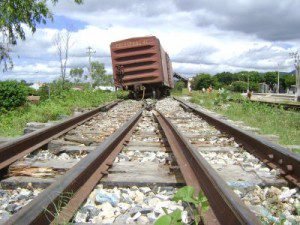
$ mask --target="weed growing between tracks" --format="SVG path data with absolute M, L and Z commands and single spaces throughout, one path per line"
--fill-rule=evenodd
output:
M 293 110 L 285 110 L 281 108 L 274 107 L 263 104 L 242 99 L 238 94 L 234 94 L 228 93 L 223 95 L 216 92 L 210 93 L 198 93 L 194 92 L 192 96 L 191 102 L 195 103 L 224 115 L 233 120 L 242 121 L 249 126 L 255 127 L 259 128 L 262 134 L 274 134 L 279 136 L 279 143 L 285 145 L 300 145 L 300 113 Z M 231 100 L 239 100 L 239 102 L 233 101 Z M 295 152 L 300 153 L 300 150 Z
M 199 192 L 197 197 L 194 196 L 195 191 L 194 187 L 190 186 L 185 186 L 181 188 L 175 193 L 175 194 L 172 200 L 176 202 L 177 202 L 181 201 L 188 205 L 187 209 L 191 212 L 193 219 L 192 221 L 187 224 L 199 224 L 200 220 L 200 215 L 197 208 L 201 207 L 201 213 L 205 213 L 209 208 L 209 205 L 207 199 L 201 191 Z M 160 217 L 155 221 L 155 225 L 178 225 L 185 224 L 182 220 L 182 212 L 179 208 L 170 213 L 168 213 L 167 209 L 163 208 L 164 211 L 166 215 L 164 215 Z
M 64 206 L 68 204 L 69 200 L 70 201 L 74 194 L 73 192 L 68 192 L 64 194 L 62 194 L 60 195 L 56 203 L 52 202 L 52 206 L 54 210 L 54 212 L 49 211 L 51 210 L 45 209 L 45 214 L 49 223 L 53 222 L 56 225 L 71 225 L 72 223 L 68 221 L 61 221 L 59 215 L 60 217 L 60 213 L 62 209 L 63 211 Z M 55 219 L 50 219 L 53 218 Z
M 54 97 L 50 99 L 44 101 L 37 105 L 29 104 L 15 110 L 10 111 L 7 113 L 0 115 L 0 136 L 5 137 L 22 135 L 26 123 L 35 121 L 36 122 L 45 122 L 53 120 L 57 120 L 60 115 L 71 115 L 75 108 L 89 108 L 96 107 L 102 104 L 116 99 L 118 94 L 111 92 L 107 92 L 99 90 L 95 91 L 89 90 L 82 91 L 70 90 L 65 92 L 60 96 Z

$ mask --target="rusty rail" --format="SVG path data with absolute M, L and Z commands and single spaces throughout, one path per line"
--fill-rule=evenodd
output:
M 272 168 L 280 168 L 282 176 L 283 176 L 294 185 L 300 187 L 300 156 L 281 146 L 265 139 L 254 134 L 243 130 L 202 110 L 198 109 L 191 105 L 179 99 L 175 98 L 185 108 L 190 110 L 201 117 L 209 123 L 217 128 L 223 132 L 233 136 L 238 143 L 242 144 L 245 149 L 259 158 L 265 163 Z
M 77 126 L 85 122 L 90 119 L 101 111 L 105 111 L 109 109 L 118 104 L 119 100 L 118 101 L 112 102 L 85 113 L 79 115 L 66 120 L 62 122 L 49 127 L 44 128 L 28 134 L 20 137 L 8 142 L 4 143 L 0 145 L 0 170 L 6 167 L 17 160 L 23 157 L 29 153 L 41 147 L 47 143 L 54 138 L 58 137 L 72 129 Z
M 128 140 L 132 133 L 142 114 L 142 110 L 141 110 L 129 120 L 120 128 L 102 143 L 97 149 L 90 153 L 64 175 L 57 180 L 38 196 L 27 205 L 9 219 L 6 224 L 22 225 L 33 224 L 37 225 L 52 224 L 62 224 L 69 221 L 73 216 L 76 211 L 81 205 L 109 168 L 117 155 L 121 150 L 125 141 Z M 57 205 L 61 205 L 63 207 L 57 213 Z
M 168 140 L 170 146 L 182 173 L 187 184 L 194 187 L 197 191 L 202 190 L 209 201 L 212 211 L 210 210 L 204 217 L 205 224 L 222 224 L 226 225 L 229 224 L 233 225 L 248 224 L 261 224 L 257 217 L 252 213 L 226 183 L 200 154 L 184 137 L 170 121 L 170 120 L 163 116 L 161 112 L 157 111 L 156 118 L 160 124 Z
M 259 103 L 263 104 L 266 104 L 270 106 L 283 107 L 283 109 L 287 110 L 290 109 L 299 111 L 300 109 L 300 104 L 287 103 L 281 102 L 271 102 L 260 100 L 252 100 L 250 101 Z

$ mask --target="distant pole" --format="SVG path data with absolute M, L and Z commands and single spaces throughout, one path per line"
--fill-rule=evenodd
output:
M 50 82 L 48 85 L 48 98 L 49 100 L 51 96 L 50 91 Z
M 92 66 L 91 62 L 92 64 L 91 60 L 92 54 L 95 54 L 96 52 L 97 51 L 93 51 L 93 49 L 89 46 L 88 48 L 87 46 L 87 50 L 86 54 L 87 52 L 89 59 L 89 70 L 90 82 L 91 88 L 92 86 L 92 76 L 91 78 L 92 70 Z
M 279 87 L 280 83 L 279 84 L 280 80 L 280 76 L 279 67 L 279 63 L 277 63 L 278 67 L 278 74 L 277 87 L 277 92 L 279 95 L 279 89 L 280 85 Z
M 247 93 L 249 93 L 250 86 L 249 83 L 249 74 L 247 74 Z
M 299 52 L 298 51 L 290 53 L 290 55 L 294 60 L 294 64 L 296 71 L 295 73 L 296 77 L 296 87 L 295 100 L 299 102 L 300 102 L 300 59 Z

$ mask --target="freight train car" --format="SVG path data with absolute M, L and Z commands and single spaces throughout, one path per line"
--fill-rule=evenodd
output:
M 115 86 L 124 90 L 129 90 L 136 99 L 139 96 L 151 96 L 157 98 L 165 95 L 169 95 L 170 91 L 174 86 L 172 65 L 169 56 L 163 49 L 158 38 L 154 36 L 148 36 L 146 37 L 140 37 L 132 38 L 111 43 L 111 46 L 110 44 L 114 79 Z

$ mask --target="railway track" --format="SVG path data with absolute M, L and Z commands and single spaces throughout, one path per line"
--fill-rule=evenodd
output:
M 37 131 L 26 135 L 22 137 L 5 143 L 0 146 L 0 152 L 2 175 L 3 175 L 0 183 L 2 190 L 2 203 L 0 207 L 0 215 L 3 220 L 7 219 L 12 214 L 16 213 L 23 206 L 27 204 L 42 191 L 68 170 L 75 165 L 90 152 L 94 150 L 105 138 L 109 136 L 133 114 L 131 113 L 141 107 L 141 104 L 136 102 L 122 102 L 116 101 L 71 118 L 61 123 Z
M 171 199 L 179 186 L 188 185 L 195 187 L 196 191 L 202 190 L 208 199 L 211 207 L 207 213 L 201 215 L 205 224 L 260 224 L 260 216 L 263 220 L 276 220 L 281 214 L 286 216 L 288 221 L 299 221 L 299 217 L 295 213 L 295 208 L 299 201 L 299 192 L 295 187 L 299 186 L 298 173 L 299 157 L 289 153 L 277 146 L 269 146 L 269 143 L 242 132 L 233 131 L 219 124 L 203 114 L 199 117 L 196 109 L 186 104 L 170 99 L 165 99 L 157 102 L 156 106 L 147 104 L 141 109 L 141 104 L 136 103 L 136 108 L 132 102 L 122 111 L 128 113 L 114 114 L 110 116 L 116 120 L 102 118 L 100 122 L 106 122 L 115 127 L 99 141 L 78 146 L 60 145 L 61 137 L 51 143 L 56 145 L 54 154 L 63 154 L 70 151 L 79 159 L 75 164 L 64 163 L 52 168 L 50 174 L 53 178 L 53 173 L 62 173 L 46 185 L 51 185 L 43 191 L 34 193 L 34 185 L 30 182 L 25 184 L 30 186 L 33 197 L 6 222 L 6 224 L 58 224 L 70 221 L 78 223 L 107 223 L 122 224 L 129 223 L 152 224 L 163 212 L 163 207 L 170 211 L 177 209 L 183 210 L 183 221 L 187 223 L 192 221 L 193 216 L 184 203 L 174 203 Z M 77 136 L 76 140 L 82 141 L 88 139 L 83 134 L 84 126 L 101 123 L 87 121 L 85 124 L 69 131 L 64 137 L 64 141 L 76 141 L 69 136 Z M 26 157 L 24 161 L 12 163 L 10 172 L 12 176 L 18 174 L 24 163 L 31 157 L 38 160 L 42 157 L 44 153 L 38 153 L 34 156 Z M 245 150 L 255 153 L 257 149 L 267 151 L 268 160 L 261 161 Z M 107 131 L 110 127 L 105 126 L 102 131 Z M 119 117 L 124 119 L 118 122 Z M 115 110 L 116 106 L 108 112 Z M 267 166 L 272 166 L 272 171 Z M 93 131 L 99 129 L 94 127 Z
M 286 110 L 289 110 L 290 109 L 299 111 L 300 109 L 300 104 L 294 103 L 296 104 L 290 103 L 280 102 L 276 102 L 260 100 L 252 100 L 250 101 L 254 102 L 270 105 L 270 106 L 281 107 Z

